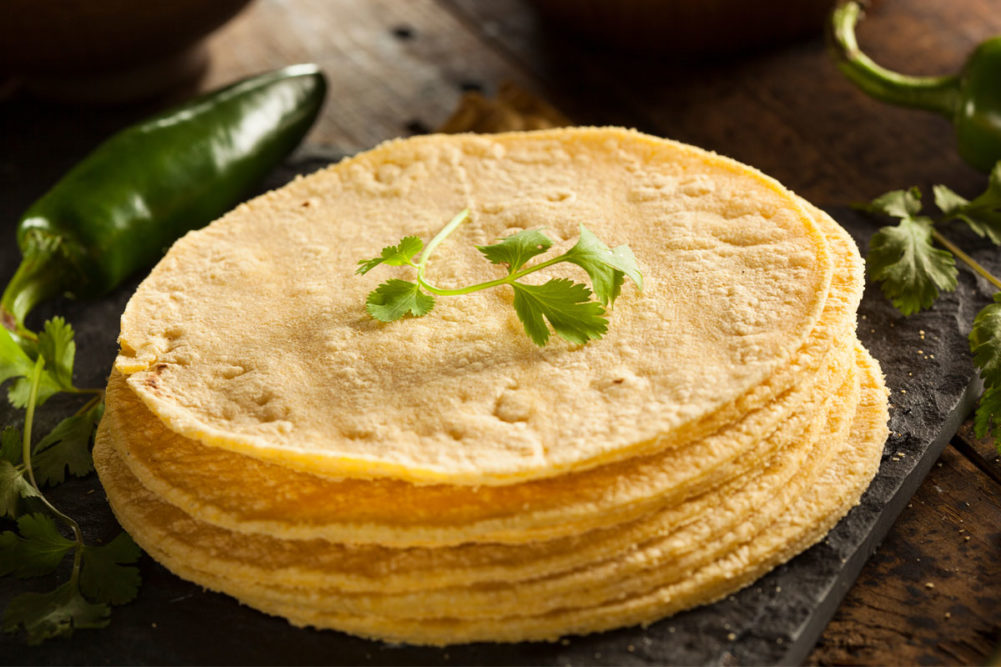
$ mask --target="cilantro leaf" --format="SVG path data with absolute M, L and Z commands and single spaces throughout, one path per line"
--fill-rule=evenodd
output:
M 1001 293 L 995 293 L 994 302 L 983 308 L 976 316 L 969 336 L 970 348 L 974 358 L 974 364 L 978 367 L 985 386 L 985 391 L 976 410 L 974 421 L 974 429 L 977 437 L 985 437 L 989 432 L 1001 433 Z
M 143 553 L 127 533 L 123 532 L 108 544 L 101 546 L 85 546 L 82 555 L 82 568 L 80 578 L 81 591 L 90 599 L 116 605 L 127 603 L 136 597 L 141 581 L 138 568 L 124 565 L 136 562 Z
M 31 386 L 29 375 L 15 380 L 8 391 L 8 401 L 16 408 L 22 409 L 27 407 Z M 63 389 L 48 372 L 43 370 L 40 376 L 39 386 L 37 394 L 36 405 L 42 405 L 47 399 L 63 390 Z
M 0 518 L 16 518 L 20 512 L 21 499 L 39 496 L 39 494 L 25 477 L 23 468 L 14 464 L 7 460 L 0 459 Z M 4 537 L 0 534 L 0 551 L 2 548 Z M 0 556 L 0 562 L 4 557 Z
M 2 624 L 4 632 L 13 633 L 23 627 L 29 645 L 37 645 L 49 638 L 71 636 L 75 629 L 98 628 L 106 627 L 109 622 L 110 608 L 104 603 L 95 604 L 88 601 L 82 596 L 73 581 L 69 581 L 49 593 L 25 593 L 17 596 L 10 601 L 3 615 Z
M 371 259 L 359 261 L 356 274 L 363 275 L 382 263 L 393 266 L 399 266 L 411 263 L 413 257 L 423 249 L 423 242 L 420 238 L 412 236 L 406 236 L 395 246 L 388 246 L 383 249 L 380 256 Z
M 1001 387 L 1001 293 L 995 293 L 993 303 L 983 308 L 975 317 L 972 329 L 969 335 L 970 348 L 974 358 L 974 363 L 980 370 L 980 374 L 987 386 Z
M 922 217 L 905 217 L 895 226 L 883 227 L 871 238 L 869 252 L 866 261 L 870 278 L 880 283 L 883 292 L 904 315 L 909 315 L 931 306 L 939 294 L 939 290 L 950 291 L 955 289 L 957 282 L 957 271 L 953 255 L 947 251 L 934 247 L 932 243 L 932 220 Z
M 77 543 L 62 536 L 51 518 L 42 514 L 28 514 L 18 518 L 17 524 L 20 535 L 11 531 L 0 532 L 0 575 L 12 574 L 17 577 L 24 578 L 48 574 L 56 569 L 67 553 L 74 549 Z
M 613 251 L 584 226 L 580 224 L 580 236 L 578 242 L 565 255 L 566 261 L 576 264 L 585 270 L 591 278 L 594 294 L 603 305 L 611 305 L 619 295 L 626 275 L 642 290 L 642 276 L 635 258 L 630 248 L 626 245 L 617 246 Z
M 862 207 L 866 210 L 902 219 L 915 217 L 922 211 L 921 190 L 915 186 L 907 190 L 890 191 L 876 198 L 869 204 Z
M 420 291 L 419 286 L 415 283 L 397 279 L 392 279 L 383 283 L 375 290 L 369 294 L 366 304 L 366 309 L 372 317 L 384 322 L 389 322 L 397 320 L 408 314 L 418 317 L 425 315 L 434 308 L 434 298 Z
M 97 403 L 84 413 L 71 416 L 63 420 L 35 445 L 32 461 L 37 481 L 41 485 L 51 485 L 61 483 L 65 480 L 66 471 L 77 477 L 83 477 L 93 471 L 93 463 L 90 451 L 90 446 L 95 428 L 103 413 L 103 403 Z
M 8 380 L 14 380 L 8 391 L 9 402 L 16 408 L 26 408 L 30 391 L 30 379 L 34 366 L 34 362 L 16 341 L 7 329 L 0 327 L 0 385 Z M 54 378 L 50 372 L 46 370 L 41 373 L 37 402 L 38 406 L 63 388 Z
M 970 202 L 943 185 L 934 185 L 935 203 L 949 219 L 958 219 L 964 221 L 974 233 L 982 237 L 986 237 L 996 245 L 1001 245 L 1001 161 L 991 171 L 987 190 Z
M 532 258 L 547 251 L 554 243 L 540 230 L 525 230 L 505 237 L 495 244 L 476 247 L 488 260 L 495 264 L 507 264 L 509 275 L 515 272 Z
M 28 376 L 32 373 L 34 362 L 24 351 L 6 328 L 0 327 L 0 384 L 9 379 Z
M 13 426 L 7 426 L 0 434 L 0 459 L 15 465 L 22 463 L 22 434 L 20 430 Z
M 962 209 L 969 204 L 969 201 L 946 186 L 938 184 L 933 186 L 933 193 L 936 206 L 947 216 L 954 216 L 961 212 Z
M 543 347 L 547 342 L 551 333 L 543 320 L 544 316 L 559 336 L 574 344 L 583 344 L 592 339 L 599 339 L 606 333 L 608 324 L 603 306 L 590 300 L 591 292 L 585 285 L 575 283 L 567 279 L 552 279 L 542 285 L 531 285 L 512 283 L 515 292 L 514 307 L 528 335 L 538 345 Z
M 642 289 L 642 275 L 632 251 L 625 245 L 610 249 L 581 224 L 579 241 L 567 252 L 552 259 L 526 267 L 529 261 L 552 247 L 553 241 L 540 230 L 526 230 L 509 235 L 493 244 L 475 247 L 492 263 L 506 265 L 509 273 L 505 277 L 451 289 L 437 287 L 425 281 L 424 274 L 428 261 L 436 248 L 471 215 L 467 208 L 451 219 L 425 247 L 416 265 L 409 259 L 422 248 L 417 237 L 405 237 L 398 246 L 386 247 L 380 257 L 360 261 L 357 273 L 363 274 L 380 264 L 412 264 L 417 271 L 417 282 L 395 279 L 384 282 L 367 295 L 366 308 L 372 317 L 389 323 L 410 314 L 419 317 L 431 311 L 435 304 L 434 296 L 459 296 L 494 287 L 509 285 L 515 290 L 514 307 L 529 336 L 538 345 L 545 345 L 550 337 L 550 326 L 560 336 L 573 343 L 582 344 L 601 337 L 608 330 L 604 307 L 613 303 L 620 293 L 626 275 Z M 526 285 L 517 281 L 530 274 L 562 262 L 576 263 L 589 274 L 598 302 L 590 301 L 592 290 L 566 279 L 553 279 L 543 285 Z
M 992 433 L 997 434 L 1001 433 L 1001 387 L 994 386 L 985 390 L 980 399 L 974 418 L 974 433 L 979 438 L 983 438 Z M 1001 445 L 998 450 L 1001 451 Z
M 57 316 L 45 321 L 43 330 L 38 337 L 38 352 L 46 359 L 46 369 L 57 385 L 64 390 L 73 390 L 72 376 L 76 349 L 73 329 L 63 318 Z

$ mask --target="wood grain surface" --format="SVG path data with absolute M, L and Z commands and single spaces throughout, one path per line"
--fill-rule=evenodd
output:
M 331 79 L 327 106 L 307 140 L 352 153 L 393 137 L 425 132 L 446 121 L 465 90 L 494 94 L 506 80 L 546 100 L 577 123 L 624 125 L 703 146 L 759 167 L 818 205 L 848 204 L 905 186 L 944 183 L 966 195 L 982 189 L 985 178 L 958 160 L 949 123 L 930 114 L 888 107 L 863 97 L 834 69 L 821 36 L 734 56 L 704 59 L 626 55 L 581 40 L 540 18 L 529 0 L 258 0 L 208 41 L 211 65 L 196 87 L 205 90 L 251 73 L 300 61 L 319 62 Z M 808 661 L 819 664 L 983 664 L 999 642 L 1001 582 L 1001 467 L 991 446 L 962 431 L 936 466 L 847 597 Z M 0 176 L 8 210 L 22 210 L 103 137 L 171 99 L 114 109 L 68 107 L 15 95 L 0 105 L 3 148 L 0 152 Z M 942 74 L 957 69 L 976 42 L 1001 32 L 997 0 L 881 0 L 860 28 L 860 42 L 878 62 L 913 74 Z

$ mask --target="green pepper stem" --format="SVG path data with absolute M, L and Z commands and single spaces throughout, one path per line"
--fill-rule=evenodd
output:
M 862 12 L 860 5 L 854 1 L 841 4 L 834 10 L 831 19 L 833 43 L 838 67 L 853 83 L 870 96 L 891 104 L 922 109 L 939 113 L 951 119 L 959 102 L 959 76 L 919 77 L 900 74 L 880 66 L 862 52 L 856 40 L 855 27 Z
M 22 261 L 0 298 L 0 318 L 4 327 L 24 338 L 35 341 L 38 337 L 24 326 L 25 319 L 30 311 L 43 300 L 57 296 L 66 289 L 67 271 L 67 261 L 60 251 L 60 242 L 56 238 L 38 234 L 30 238 L 26 244 Z

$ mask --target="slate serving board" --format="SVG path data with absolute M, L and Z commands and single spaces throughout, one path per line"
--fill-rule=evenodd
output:
M 553 643 L 479 644 L 438 649 L 409 647 L 362 640 L 336 632 L 298 629 L 178 578 L 145 556 L 139 565 L 144 582 L 137 601 L 113 610 L 111 627 L 98 631 L 83 631 L 70 638 L 28 648 L 18 636 L 0 635 L 0 664 L 522 664 L 553 665 L 738 664 L 793 664 L 804 660 L 863 565 L 910 498 L 975 401 L 980 388 L 967 352 L 966 335 L 974 314 L 989 300 L 989 292 L 964 270 L 957 292 L 943 296 L 933 310 L 904 320 L 874 287 L 867 288 L 860 310 L 859 336 L 882 365 L 891 389 L 891 432 L 878 475 L 860 502 L 823 541 L 740 592 L 713 605 L 684 612 L 644 629 L 635 627 Z M 77 381 L 80 386 L 102 385 L 114 358 L 119 316 L 138 280 L 102 300 L 87 302 L 62 301 L 38 310 L 39 318 L 61 313 L 77 328 Z M 49 494 L 54 503 L 78 519 L 86 535 L 107 540 L 119 531 L 95 475 L 59 486 Z M 328 150 L 303 150 L 274 173 L 266 185 L 275 188 L 299 173 L 310 173 L 341 156 Z M 48 591 L 67 576 L 63 574 L 21 582 L 0 578 L 0 608 L 22 590 Z M 864 246 L 877 223 L 848 208 L 827 209 Z M 19 258 L 13 243 L 0 243 L 0 281 L 6 283 Z M 988 266 L 1001 266 L 993 252 L 962 231 L 957 238 L 966 247 L 980 247 L 973 255 Z M 37 432 L 44 432 L 65 412 L 54 400 L 45 407 Z M 0 424 L 20 423 L 23 417 L 2 401 Z M 16 221 L 19 210 L 6 210 L 9 204 L 0 204 L 1 220 Z M 13 224 L 2 236 L 14 239 Z

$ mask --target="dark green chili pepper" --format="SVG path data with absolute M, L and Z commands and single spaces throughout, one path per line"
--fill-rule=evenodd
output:
M 879 66 L 859 49 L 854 30 L 862 11 L 857 2 L 847 2 L 836 7 L 831 17 L 834 48 L 840 70 L 863 91 L 874 98 L 896 105 L 923 109 L 939 113 L 952 121 L 955 129 L 959 154 L 968 163 L 985 172 L 989 171 L 1001 157 L 1001 36 L 984 41 L 973 51 L 958 74 L 938 77 L 919 77 L 903 75 Z
M 35 337 L 23 327 L 26 315 L 40 301 L 65 293 L 74 296 L 97 296 L 109 291 L 134 272 L 155 262 L 171 243 L 187 231 L 201 227 L 235 206 L 273 167 L 299 144 L 317 116 L 326 93 L 326 80 L 315 65 L 297 65 L 247 79 L 195 99 L 124 130 L 106 140 L 28 209 L 19 222 L 17 239 L 23 260 L 0 299 L 0 313 L 4 326 L 24 336 Z

